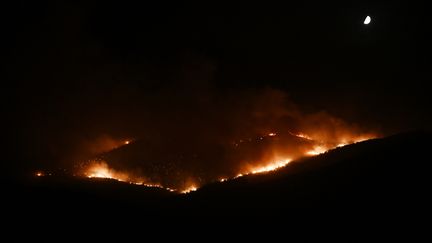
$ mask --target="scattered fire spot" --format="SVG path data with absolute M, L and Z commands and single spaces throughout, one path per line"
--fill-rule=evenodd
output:
M 308 140 L 314 140 L 312 138 L 305 134 L 301 133 L 294 135 L 300 138 L 302 138 Z
M 182 191 L 181 192 L 181 193 L 186 194 L 197 190 L 198 188 L 196 186 L 193 186 L 189 187 L 185 189 Z

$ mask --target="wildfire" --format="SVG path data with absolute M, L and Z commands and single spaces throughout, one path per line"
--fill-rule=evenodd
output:
M 317 155 L 324 153 L 329 150 L 329 149 L 322 145 L 317 145 L 316 147 L 315 145 L 313 149 L 306 152 L 306 155 L 312 156 Z
M 290 159 L 286 159 L 284 160 L 280 160 L 264 166 L 253 169 L 252 170 L 250 173 L 252 174 L 256 174 L 261 173 L 268 172 L 276 170 L 285 166 L 293 160 Z
M 313 140 L 311 137 L 305 134 L 301 133 L 297 134 L 295 134 L 296 137 L 297 135 L 297 137 L 309 140 Z
M 333 141 L 328 141 L 324 139 L 319 139 L 304 133 L 294 133 L 288 132 L 293 136 L 308 140 L 303 151 L 295 155 L 284 152 L 279 149 L 274 152 L 282 152 L 272 156 L 272 160 L 266 159 L 260 162 L 256 161 L 245 168 L 239 171 L 237 175 L 229 177 L 219 177 L 218 182 L 224 182 L 248 175 L 265 173 L 277 170 L 286 166 L 293 160 L 303 156 L 315 156 L 327 152 L 328 150 L 354 143 L 359 142 L 372 138 L 373 136 L 351 137 L 347 136 L 338 138 Z M 104 161 L 100 160 L 101 161 L 93 161 L 84 169 L 84 175 L 89 178 L 107 178 L 142 186 L 163 189 L 173 192 L 185 194 L 193 192 L 199 189 L 201 182 L 199 184 L 193 177 L 189 178 L 185 184 L 176 188 L 171 188 L 159 183 L 151 182 L 141 177 L 137 177 L 123 171 L 120 171 L 109 168 L 108 164 Z M 277 136 L 277 134 L 273 132 L 267 134 L 267 136 L 272 137 Z M 43 172 L 36 172 L 36 176 L 45 176 Z M 129 139 L 123 142 L 125 145 L 130 144 Z M 259 137 L 261 141 L 264 137 Z M 244 140 L 239 140 L 241 144 Z
M 284 167 L 289 164 L 292 160 L 293 159 L 284 159 L 282 160 L 278 160 L 270 163 L 263 166 L 253 167 L 249 169 L 242 173 L 237 174 L 233 179 L 234 179 L 248 175 L 253 174 L 257 174 L 269 172 L 277 170 Z M 220 182 L 228 181 L 227 180 L 227 179 L 221 179 Z
M 88 178 L 106 178 L 115 179 L 114 176 L 110 175 L 112 174 L 110 173 L 106 170 L 102 168 L 103 169 L 97 170 L 94 172 L 88 175 Z M 116 179 L 119 180 L 121 179 Z
M 195 186 L 191 186 L 181 191 L 181 193 L 186 194 L 197 190 L 199 188 Z
M 336 144 L 330 142 L 326 143 L 315 139 L 307 134 L 301 133 L 297 133 L 297 134 L 289 132 L 292 135 L 304 139 L 308 140 L 316 144 L 312 148 L 303 153 L 303 156 L 314 156 L 325 153 L 330 150 L 338 147 L 342 147 L 352 143 L 356 143 L 370 139 L 376 136 L 371 135 L 359 137 L 353 137 L 349 139 L 345 138 L 338 141 L 340 142 Z M 264 165 L 258 166 L 250 167 L 235 176 L 234 179 L 247 175 L 251 174 L 255 174 L 264 173 L 276 170 L 284 167 L 289 164 L 293 160 L 290 158 L 286 158 L 288 159 L 277 160 L 270 163 L 264 163 Z M 276 136 L 276 133 L 269 133 L 268 136 Z
M 104 162 L 95 162 L 89 167 L 85 173 L 88 178 L 105 178 L 114 179 L 120 181 L 127 181 L 128 177 L 128 176 L 122 173 L 119 173 L 109 168 L 107 164 Z
M 96 162 L 92 162 L 90 166 L 88 167 L 84 173 L 85 176 L 89 178 L 104 178 L 111 179 L 123 182 L 126 182 L 130 184 L 138 185 L 148 187 L 165 189 L 171 192 L 179 192 L 184 194 L 192 192 L 197 190 L 198 186 L 192 183 L 191 183 L 184 189 L 180 191 L 169 187 L 164 187 L 163 185 L 156 183 L 151 183 L 145 182 L 144 178 L 138 178 L 130 176 L 126 173 L 117 171 L 109 168 L 106 162 L 102 161 L 98 161 Z M 39 176 L 39 172 L 37 175 Z M 41 176 L 43 175 L 41 172 Z

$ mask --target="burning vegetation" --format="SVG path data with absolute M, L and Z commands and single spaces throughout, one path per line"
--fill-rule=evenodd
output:
M 137 185 L 162 188 L 173 192 L 184 193 L 193 192 L 206 183 L 215 182 L 224 182 L 229 180 L 252 174 L 257 174 L 270 172 L 284 167 L 289 164 L 292 160 L 306 156 L 313 156 L 321 154 L 331 149 L 366 140 L 373 137 L 372 135 L 365 135 L 349 138 L 346 136 L 342 138 L 329 141 L 317 140 L 307 134 L 288 132 L 287 134 L 271 132 L 265 135 L 252 139 L 244 139 L 234 142 L 234 146 L 228 148 L 224 153 L 229 159 L 233 166 L 224 171 L 211 171 L 204 176 L 197 175 L 195 176 L 191 173 L 177 173 L 173 176 L 169 174 L 165 174 L 165 178 L 156 173 L 154 168 L 147 175 L 142 169 L 130 170 L 119 170 L 108 167 L 108 161 L 114 161 L 113 155 L 109 153 L 104 155 L 107 159 L 92 160 L 85 164 L 82 169 L 82 174 L 89 178 L 108 178 Z M 237 157 L 238 161 L 232 159 Z M 129 150 L 126 146 L 124 150 Z M 236 167 L 236 171 L 231 169 Z
M 301 157 L 318 155 L 334 148 L 376 137 L 374 133 L 335 117 L 324 111 L 316 112 L 305 112 L 289 100 L 286 93 L 274 89 L 227 93 L 223 96 L 206 89 L 185 94 L 164 90 L 137 106 L 136 115 L 129 113 L 95 136 L 94 140 L 87 137 L 81 141 L 79 148 L 71 155 L 65 163 L 73 164 L 74 174 L 92 178 L 109 178 L 138 185 L 164 188 L 171 191 L 188 193 L 206 184 L 214 182 L 222 182 L 245 175 L 264 173 L 276 170 Z M 110 120 L 106 118 L 100 124 L 110 124 Z M 112 130 L 116 135 L 106 135 Z M 79 163 L 76 161 L 88 161 Z

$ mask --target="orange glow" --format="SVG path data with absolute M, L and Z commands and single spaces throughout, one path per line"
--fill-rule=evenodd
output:
M 313 144 L 311 149 L 307 150 L 301 154 L 293 158 L 295 159 L 299 158 L 303 156 L 315 156 L 326 152 L 332 149 L 345 146 L 349 144 L 355 143 L 367 140 L 376 137 L 372 135 L 357 137 L 346 137 L 335 139 L 340 141 L 338 143 L 330 142 L 325 142 L 321 140 L 317 140 L 310 136 L 304 133 L 300 133 L 296 134 L 290 133 L 292 135 L 309 140 Z M 269 162 L 260 163 L 256 166 L 252 166 L 248 167 L 235 176 L 233 179 L 252 174 L 264 173 L 277 170 L 284 167 L 290 163 L 294 159 L 288 158 L 285 159 L 280 159 L 272 160 L 269 164 Z M 276 136 L 276 133 L 270 133 L 269 136 Z
M 113 170 L 108 168 L 108 165 L 104 162 L 94 163 L 91 167 L 90 166 L 86 172 L 87 177 L 90 178 L 106 178 L 115 179 L 121 181 L 125 181 L 126 178 L 127 180 L 127 176 L 123 174 L 117 173 Z
M 309 140 L 313 140 L 311 137 L 305 134 L 301 133 L 297 134 L 295 136 L 305 139 Z
M 37 171 L 35 175 L 38 177 L 44 176 L 44 173 L 39 171 L 38 173 Z
M 354 139 L 353 138 L 353 143 L 357 143 L 365 141 L 376 137 L 371 135 L 370 135 L 368 136 L 364 136 L 358 137 Z
M 181 193 L 185 194 L 188 193 L 195 191 L 199 188 L 195 186 L 191 186 L 181 191 Z
M 197 190 L 198 186 L 193 183 L 188 183 L 188 186 L 184 189 L 180 191 L 169 187 L 165 187 L 162 185 L 157 183 L 153 183 L 145 182 L 144 178 L 135 177 L 131 176 L 126 173 L 117 171 L 108 167 L 107 163 L 103 161 L 92 161 L 90 166 L 85 169 L 84 175 L 89 178 L 104 178 L 111 179 L 123 182 L 126 182 L 130 184 L 138 185 L 148 187 L 165 189 L 171 192 L 189 193 Z
M 185 194 L 190 193 L 196 191 L 199 187 L 199 186 L 193 178 L 188 178 L 185 183 L 182 187 L 182 188 L 178 190 L 180 193 Z
M 286 166 L 292 161 L 301 157 L 308 156 L 315 156 L 326 152 L 332 149 L 374 138 L 376 136 L 370 135 L 355 136 L 345 133 L 339 136 L 331 136 L 324 133 L 316 132 L 315 134 L 295 133 L 287 132 L 292 135 L 309 141 L 302 141 L 300 146 L 293 150 L 285 144 L 270 147 L 271 151 L 255 161 L 248 162 L 248 166 L 240 168 L 235 176 L 227 177 L 220 177 L 215 181 L 224 182 L 237 178 L 249 175 L 266 173 L 280 169 Z M 171 188 L 157 182 L 151 181 L 142 177 L 138 177 L 131 171 L 127 172 L 123 171 L 119 171 L 109 167 L 105 161 L 101 160 L 97 161 L 91 161 L 89 165 L 84 169 L 83 174 L 89 178 L 107 178 L 136 185 L 155 188 L 160 188 L 172 192 L 185 194 L 197 191 L 203 182 L 197 180 L 194 177 L 188 178 L 184 184 L 175 186 L 175 188 Z M 277 136 L 277 134 L 273 132 L 266 135 L 272 137 Z M 35 176 L 44 176 L 44 172 L 37 172 Z M 130 144 L 130 140 L 122 141 L 125 145 Z M 279 142 L 279 140 L 272 140 L 275 142 Z M 264 137 L 259 137 L 261 141 Z M 283 136 L 280 135 L 283 142 Z M 243 142 L 243 140 L 238 141 Z
M 262 166 L 256 166 L 248 168 L 245 172 L 237 174 L 233 179 L 234 179 L 248 175 L 253 174 L 259 174 L 274 171 L 284 167 L 289 164 L 292 160 L 293 159 L 285 159 L 281 160 L 277 160 L 266 164 Z M 227 180 L 221 180 L 221 182 L 225 181 Z
M 313 149 L 306 152 L 306 155 L 317 155 L 327 152 L 329 149 L 321 145 L 317 145 L 319 146 L 314 146 L 314 148 Z
M 253 168 L 250 172 L 251 174 L 255 174 L 267 172 L 276 170 L 285 166 L 293 160 L 290 159 L 287 159 L 283 160 L 279 160 L 264 166 Z
M 104 161 L 92 161 L 89 166 L 85 169 L 84 174 L 86 177 L 91 178 L 104 178 L 111 179 L 124 182 L 127 182 L 131 184 L 148 186 L 149 187 L 161 187 L 160 185 L 154 184 L 148 183 L 150 184 L 146 184 L 142 178 L 135 177 L 131 176 L 126 173 L 114 170 L 114 169 L 109 168 L 108 164 Z
M 130 138 L 116 138 L 106 135 L 104 135 L 90 140 L 84 141 L 82 145 L 86 152 L 92 155 L 96 155 L 110 151 L 118 148 L 122 146 L 127 145 L 133 142 L 134 141 Z

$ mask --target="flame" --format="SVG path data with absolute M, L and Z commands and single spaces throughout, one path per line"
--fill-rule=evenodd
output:
M 316 145 L 318 146 L 314 146 L 313 149 L 306 152 L 306 155 L 312 155 L 312 156 L 321 154 L 327 152 L 329 149 L 322 145 Z
M 198 183 L 192 178 L 187 178 L 187 179 L 182 188 L 183 189 L 179 189 L 179 192 L 183 194 L 185 194 L 196 191 L 199 187 Z
M 38 177 L 44 176 L 44 173 L 40 171 L 39 171 L 34 174 Z
M 370 139 L 374 138 L 375 136 L 370 134 L 357 137 L 347 137 L 339 138 L 339 143 L 334 143 L 330 142 L 326 143 L 314 138 L 311 136 L 304 133 L 297 133 L 297 134 L 289 132 L 290 134 L 300 138 L 308 140 L 316 144 L 311 149 L 304 152 L 301 156 L 293 158 L 295 159 L 304 156 L 314 156 L 322 154 L 334 148 L 346 146 L 346 145 L 361 142 Z M 273 160 L 269 164 L 268 160 L 260 165 L 247 168 L 240 173 L 233 177 L 233 179 L 241 177 L 252 174 L 266 173 L 272 171 L 277 170 L 286 166 L 294 159 L 290 158 L 284 158 L 286 159 Z M 269 133 L 268 136 L 276 136 L 276 133 Z M 319 143 L 316 141 L 320 141 Z
M 179 191 L 170 187 L 166 187 L 158 183 L 152 183 L 146 182 L 143 178 L 135 177 L 128 175 L 127 173 L 121 172 L 111 169 L 105 161 L 91 161 L 90 166 L 87 167 L 84 174 L 87 178 L 104 178 L 111 179 L 123 182 L 126 182 L 130 184 L 138 185 L 148 187 L 165 189 L 171 192 L 179 192 L 184 194 L 192 192 L 197 190 L 198 186 L 193 182 L 189 182 L 185 189 Z
M 292 160 L 293 159 L 282 159 L 284 160 L 279 160 L 268 163 L 263 166 L 260 166 L 252 167 L 246 170 L 245 172 L 237 174 L 233 179 L 234 179 L 248 175 L 253 174 L 258 174 L 265 173 L 277 170 L 284 167 L 289 164 Z M 228 181 L 223 179 L 219 181 L 221 182 Z
M 128 180 L 128 176 L 126 174 L 117 172 L 116 171 L 109 168 L 106 162 L 94 162 L 87 170 L 85 173 L 88 178 L 105 178 L 114 179 L 120 181 L 126 181 Z
M 191 186 L 181 191 L 181 193 L 186 194 L 197 190 L 199 188 L 195 186 Z
M 310 134 L 300 133 L 294 133 L 288 132 L 292 135 L 304 139 L 309 140 L 308 145 L 310 149 L 296 155 L 288 154 L 282 150 L 278 149 L 274 151 L 277 154 L 272 154 L 271 159 L 265 159 L 260 162 L 256 162 L 239 171 L 235 176 L 227 177 L 223 177 L 216 180 L 219 182 L 224 182 L 248 175 L 266 173 L 280 169 L 286 166 L 293 160 L 303 156 L 315 156 L 326 152 L 332 149 L 345 146 L 349 144 L 356 143 L 376 137 L 372 135 L 364 135 L 356 137 L 352 136 L 348 136 L 338 137 L 329 142 L 323 137 L 319 137 L 319 133 L 312 137 Z M 181 193 L 184 194 L 193 192 L 199 189 L 201 183 L 197 183 L 193 178 L 189 178 L 184 185 L 177 188 L 171 188 L 159 183 L 151 182 L 141 177 L 137 177 L 125 172 L 115 170 L 109 167 L 107 163 L 101 159 L 97 161 L 91 161 L 89 165 L 85 168 L 84 175 L 89 178 L 107 178 L 142 186 L 165 189 L 171 192 Z M 273 137 L 278 134 L 272 132 L 267 134 L 268 136 Z M 44 176 L 44 172 L 37 172 L 35 176 Z M 131 142 L 127 140 L 123 142 L 125 145 Z
M 118 171 L 110 168 L 106 162 L 102 160 L 98 161 L 91 161 L 89 166 L 84 170 L 84 175 L 89 178 L 104 178 L 111 179 L 123 182 L 127 182 L 131 184 L 142 185 L 148 187 L 154 187 L 163 188 L 162 185 L 155 183 L 150 183 L 146 182 L 143 178 L 137 177 L 132 176 L 127 173 Z
M 300 138 L 306 139 L 309 140 L 313 140 L 311 137 L 305 134 L 301 133 L 297 134 L 293 134 L 296 136 Z
M 276 161 L 267 165 L 255 168 L 250 171 L 250 174 L 255 174 L 267 172 L 273 171 L 286 166 L 286 165 L 292 161 L 291 159 L 286 159 L 282 160 Z

